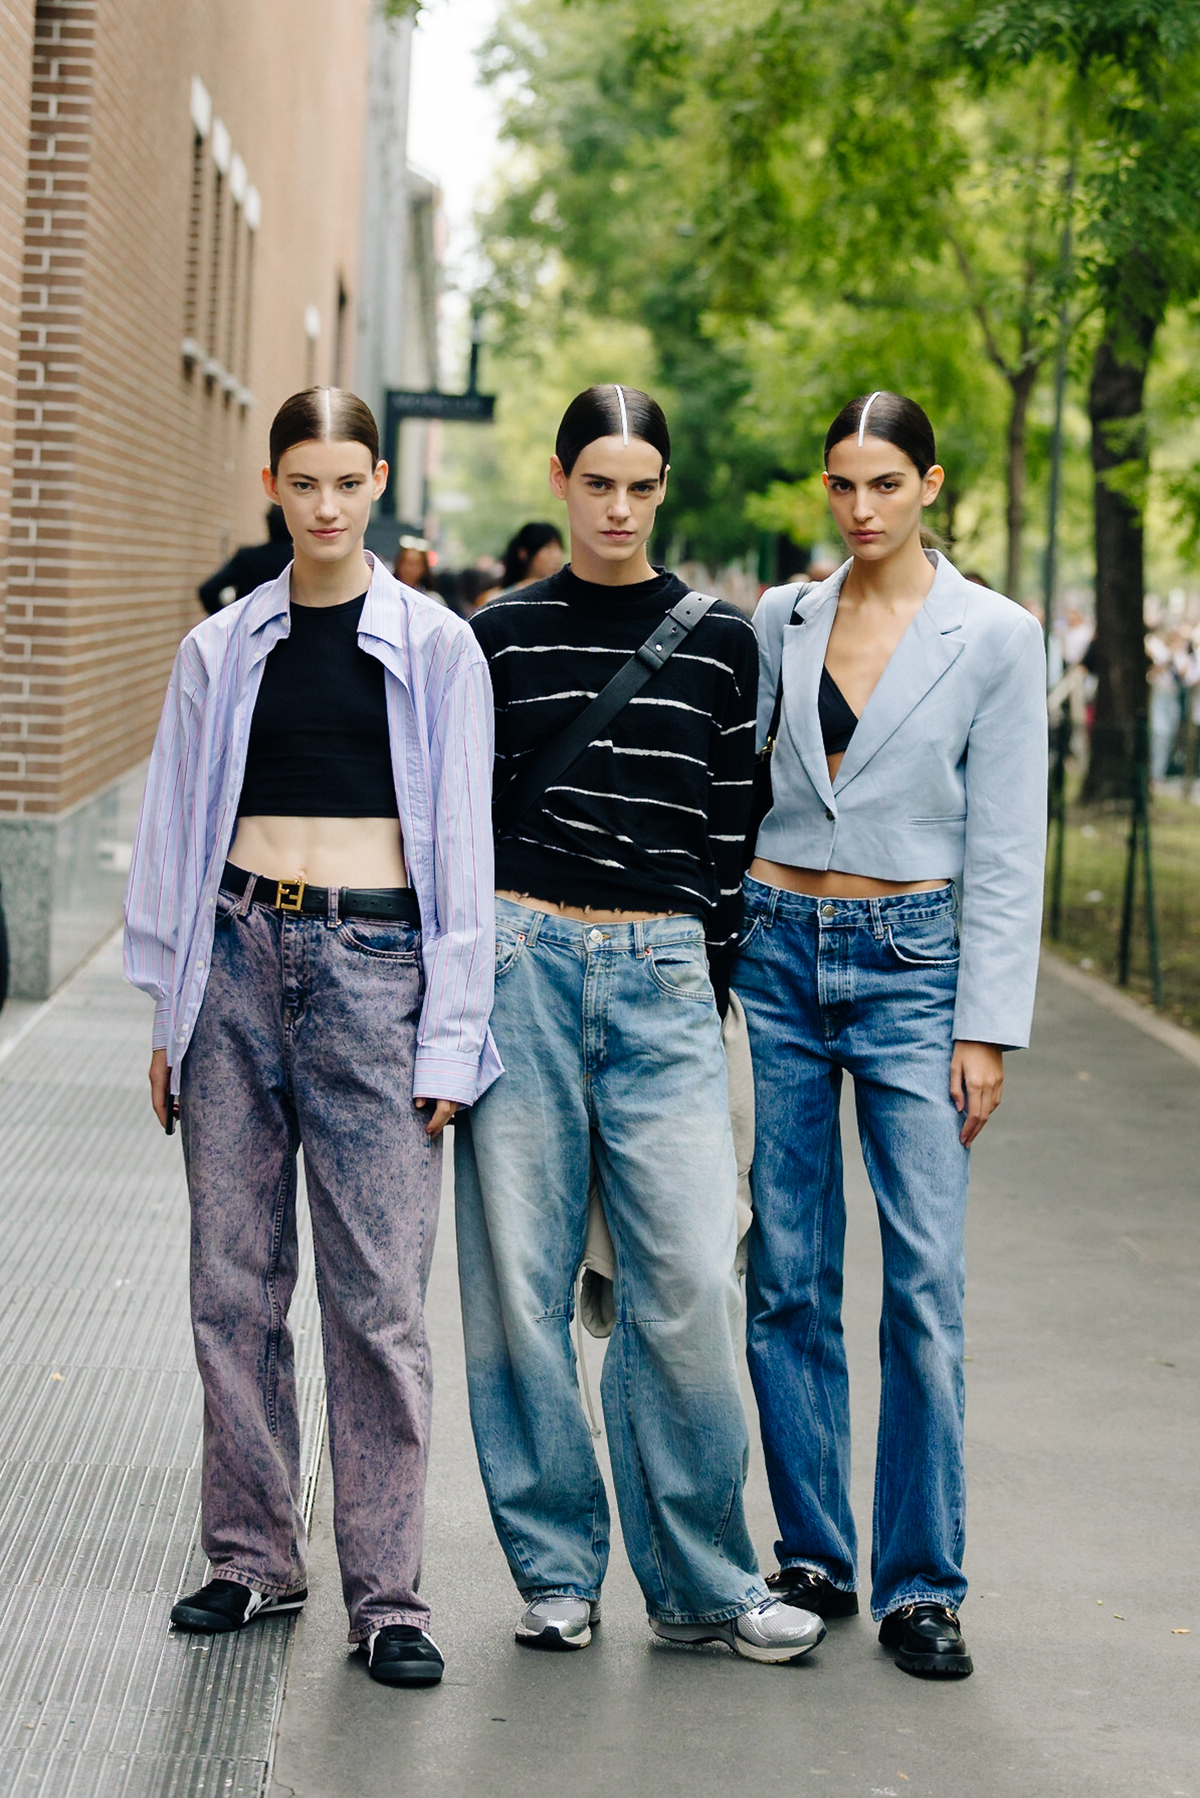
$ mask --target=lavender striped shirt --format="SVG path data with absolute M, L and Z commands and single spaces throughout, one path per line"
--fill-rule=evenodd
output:
M 422 914 L 426 990 L 415 1065 L 414 1096 L 474 1102 L 503 1070 L 488 1027 L 494 983 L 494 889 L 491 784 L 493 713 L 488 667 L 472 633 L 444 608 L 400 584 L 372 557 L 373 571 L 357 634 L 360 646 L 384 665 L 393 772 L 409 873 Z M 167 1049 L 174 1091 L 205 992 L 221 871 L 235 830 L 250 727 L 266 655 L 290 630 L 290 570 L 197 626 L 179 647 L 150 766 L 126 895 L 125 971 L 129 980 L 156 999 L 153 1046 Z

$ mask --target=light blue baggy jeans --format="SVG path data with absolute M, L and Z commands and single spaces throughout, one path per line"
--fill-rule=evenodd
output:
M 729 1119 L 725 1063 L 700 922 L 685 916 L 630 924 L 585 924 L 497 900 L 497 983 L 492 1028 L 507 1071 L 456 1127 L 455 1158 L 459 1263 L 471 1413 L 479 1461 L 497 1533 L 521 1595 L 599 1596 L 609 1553 L 609 1507 L 579 1397 L 571 1337 L 574 1277 L 584 1248 L 590 1163 L 594 1155 L 616 1254 L 616 1325 L 606 1356 L 601 1389 L 622 1531 L 651 1616 L 674 1623 L 727 1619 L 766 1596 L 742 1509 L 749 1437 L 738 1388 L 734 1343 L 741 1309 L 734 1269 L 736 1168 Z
M 756 1132 L 747 1290 L 749 1365 L 759 1408 L 767 1471 L 781 1536 L 775 1548 L 782 1566 L 812 1566 L 844 1590 L 857 1585 L 856 1531 L 850 1504 L 849 1388 L 841 1315 L 845 1222 L 839 1105 L 844 1070 L 853 1075 L 861 1148 L 877 1203 L 883 1248 L 883 1303 L 879 1337 L 882 1387 L 876 1462 L 872 1608 L 876 1619 L 909 1603 L 929 1601 L 957 1608 L 967 1590 L 962 1568 L 965 1528 L 963 1332 L 964 1234 L 969 1162 L 949 1088 L 959 948 L 953 888 L 868 899 L 816 899 L 746 879 L 746 929 L 732 982 L 745 1007 L 754 1061 Z

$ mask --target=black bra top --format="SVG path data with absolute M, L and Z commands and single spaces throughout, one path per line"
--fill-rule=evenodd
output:
M 366 594 L 348 603 L 322 608 L 292 605 L 290 635 L 276 644 L 267 656 L 251 724 L 244 781 L 238 808 L 240 816 L 398 817 L 398 810 L 392 766 L 383 665 L 359 646 L 356 635 Z
M 818 716 L 826 756 L 845 753 L 859 721 L 827 669 L 822 667 L 818 698 Z

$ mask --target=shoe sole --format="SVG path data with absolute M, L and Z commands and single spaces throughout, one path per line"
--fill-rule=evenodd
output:
M 249 1618 L 241 1622 L 232 1622 L 200 1610 L 178 1605 L 172 1608 L 169 1621 L 177 1629 L 185 1633 L 235 1633 L 262 1619 L 300 1611 L 306 1602 L 306 1597 L 274 1603 L 262 1607 Z
M 717 1643 L 731 1649 L 737 1656 L 762 1664 L 784 1665 L 803 1659 L 825 1639 L 826 1632 L 823 1628 L 817 1637 L 801 1647 L 770 1649 L 751 1644 L 741 1637 L 723 1633 L 713 1633 L 684 1638 L 662 1634 L 651 1624 L 652 1630 L 657 1639 L 673 1646 L 690 1647 Z
M 590 1625 L 583 1634 L 567 1638 L 552 1626 L 547 1626 L 536 1632 L 525 1632 L 518 1628 L 514 1633 L 514 1639 L 520 1646 L 551 1652 L 571 1651 L 584 1648 L 592 1641 L 592 1630 Z
M 407 1686 L 411 1687 L 434 1686 L 442 1681 L 444 1667 L 431 1668 L 427 1663 L 402 1663 L 394 1668 L 368 1669 L 370 1677 L 377 1683 L 397 1687 Z
M 964 1678 L 973 1674 L 973 1663 L 970 1656 L 951 1656 L 932 1654 L 915 1654 L 904 1650 L 894 1654 L 894 1664 L 900 1669 L 908 1673 L 921 1676 L 939 1678 Z

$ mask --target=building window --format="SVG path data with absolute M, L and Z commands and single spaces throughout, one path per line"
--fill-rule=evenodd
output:
M 193 149 L 186 244 L 183 357 L 186 369 L 201 368 L 209 391 L 221 390 L 227 401 L 236 401 L 245 411 L 254 401 L 245 381 L 248 376 L 255 238 L 261 220 L 259 192 L 250 184 L 243 159 L 234 152 L 227 126 L 213 115 L 211 96 L 198 76 L 191 83 Z M 212 200 L 205 204 L 211 149 Z

